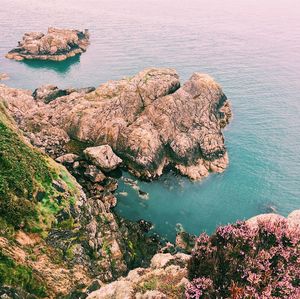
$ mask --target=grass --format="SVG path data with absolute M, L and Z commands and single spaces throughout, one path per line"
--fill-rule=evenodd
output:
M 25 142 L 23 137 L 19 131 L 14 127 L 14 123 L 7 114 L 3 104 L 0 100 L 0 214 L 4 221 L 16 229 L 21 228 L 28 231 L 41 232 L 50 229 L 55 219 L 56 214 L 63 209 L 69 209 L 69 205 L 74 205 L 77 197 L 79 193 L 74 179 L 68 173 L 65 168 L 56 164 L 45 155 Z M 66 187 L 66 192 L 58 192 L 54 187 L 52 183 L 53 179 L 60 180 Z M 37 194 L 43 194 L 41 198 L 37 199 Z
M 166 274 L 164 275 L 156 276 L 154 275 L 150 276 L 147 280 L 140 283 L 135 287 L 135 293 L 139 292 L 143 294 L 147 292 L 148 291 L 155 290 L 159 291 L 163 293 L 169 298 L 177 299 L 184 298 L 184 290 L 185 290 L 183 285 L 178 285 L 183 276 L 179 275 L 174 276 L 170 274 Z
M 13 287 L 20 288 L 31 294 L 35 295 L 38 297 L 46 297 L 46 289 L 42 282 L 35 277 L 31 269 L 25 266 L 19 265 L 15 263 L 12 259 L 8 257 L 0 250 L 0 286 L 4 285 L 8 285 Z

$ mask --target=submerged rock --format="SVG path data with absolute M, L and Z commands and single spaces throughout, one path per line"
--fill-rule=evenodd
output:
M 3 80 L 8 80 L 9 78 L 9 76 L 8 75 L 4 73 L 0 73 L 0 81 Z
M 49 28 L 46 34 L 39 32 L 30 32 L 24 34 L 22 41 L 19 41 L 17 48 L 12 49 L 6 56 L 7 58 L 16 60 L 31 59 L 61 61 L 79 54 L 85 52 L 89 43 L 89 35 L 88 30 L 82 31 L 66 29 Z
M 52 133 L 61 134 L 61 139 L 56 135 L 54 140 L 63 140 L 65 134 L 71 139 L 91 143 L 95 145 L 109 145 L 115 154 L 122 159 L 124 164 L 135 176 L 150 180 L 161 175 L 166 167 L 171 166 L 177 169 L 181 174 L 197 180 L 207 176 L 211 172 L 223 172 L 229 162 L 222 132 L 222 128 L 228 123 L 231 116 L 230 105 L 220 86 L 208 75 L 196 73 L 181 87 L 178 74 L 174 69 L 154 68 L 145 70 L 131 78 L 108 82 L 99 86 L 95 91 L 84 94 L 75 92 L 44 104 L 45 100 L 37 101 L 26 92 L 5 87 L 0 87 L 0 95 L 5 94 L 9 108 L 18 120 L 23 130 L 34 134 L 38 140 L 43 140 L 43 147 L 49 148 L 53 138 Z M 112 165 L 104 166 L 106 172 Z
M 146 200 L 150 199 L 149 198 L 149 194 L 146 192 L 139 189 L 138 192 L 138 196 L 143 199 Z

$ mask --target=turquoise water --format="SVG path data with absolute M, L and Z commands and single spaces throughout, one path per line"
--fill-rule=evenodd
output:
M 153 66 L 164 66 L 177 68 L 183 82 L 195 71 L 209 73 L 222 85 L 225 93 L 232 101 L 234 117 L 225 134 L 231 164 L 225 173 L 211 176 L 202 182 L 194 183 L 170 173 L 153 183 L 138 182 L 140 189 L 149 193 L 149 199 L 140 198 L 136 190 L 120 181 L 120 191 L 128 192 L 127 196 L 119 194 L 118 213 L 133 220 L 143 218 L 153 222 L 157 231 L 170 239 L 174 239 L 176 223 L 181 223 L 186 230 L 197 234 L 203 230 L 212 232 L 216 225 L 230 222 L 274 209 L 285 216 L 294 209 L 300 208 L 300 55 L 300 4 L 298 0 L 257 1 L 249 0 L 208 1 L 202 0 L 174 0 L 74 1 L 0 0 L 0 72 L 8 73 L 12 79 L 4 82 L 10 86 L 31 89 L 46 83 L 56 84 L 62 87 L 72 87 L 96 86 L 105 81 L 133 74 L 146 67 Z M 17 62 L 4 59 L 4 54 L 17 44 L 24 31 L 46 30 L 48 26 L 69 27 L 81 29 L 90 28 L 91 44 L 86 54 L 63 63 Z

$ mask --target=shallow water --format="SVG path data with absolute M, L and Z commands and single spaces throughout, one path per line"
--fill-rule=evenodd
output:
M 153 66 L 164 66 L 177 68 L 183 82 L 195 71 L 209 73 L 222 85 L 225 93 L 232 101 L 234 116 L 231 125 L 224 131 L 230 158 L 230 166 L 224 174 L 211 176 L 202 182 L 194 183 L 170 173 L 151 183 L 139 182 L 140 189 L 149 193 L 149 200 L 140 198 L 136 190 L 120 181 L 120 191 L 128 192 L 128 196 L 118 194 L 119 202 L 116 210 L 122 215 L 134 220 L 142 218 L 152 221 L 155 225 L 155 230 L 169 238 L 174 239 L 176 223 L 181 223 L 187 231 L 198 234 L 202 230 L 212 232 L 216 225 L 250 217 L 273 209 L 285 215 L 294 209 L 300 208 L 300 133 L 300 4 L 298 0 L 257 1 L 249 0 L 209 0 L 157 0 L 98 1 L 94 0 L 74 1 L 0 0 L 0 72 L 8 73 L 11 79 L 4 82 L 10 86 L 33 89 L 42 84 L 56 84 L 62 87 L 75 87 L 96 86 L 105 81 L 133 74 L 146 67 Z M 16 62 L 5 59 L 4 54 L 14 47 L 25 31 L 46 31 L 48 26 L 69 27 L 81 29 L 90 28 L 91 44 L 85 54 L 62 63 L 40 62 Z

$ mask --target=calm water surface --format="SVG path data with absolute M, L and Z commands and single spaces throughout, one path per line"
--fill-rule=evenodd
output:
M 14 87 L 33 89 L 43 84 L 56 84 L 62 87 L 72 87 L 96 86 L 110 79 L 118 79 L 150 66 L 176 67 L 183 81 L 189 78 L 194 71 L 209 73 L 222 85 L 225 93 L 232 101 L 234 116 L 231 125 L 224 131 L 230 158 L 230 166 L 224 174 L 211 176 L 202 182 L 193 183 L 181 177 L 176 177 L 171 173 L 152 183 L 138 182 L 141 189 L 149 193 L 149 200 L 141 199 L 133 188 L 120 181 L 120 192 L 128 192 L 127 196 L 119 194 L 118 213 L 133 220 L 144 218 L 155 223 L 155 230 L 171 239 L 175 237 L 175 225 L 180 222 L 187 231 L 197 234 L 202 231 L 212 232 L 217 225 L 245 218 L 274 209 L 285 215 L 294 209 L 300 208 L 300 55 L 300 2 L 296 0 L 242 0 L 208 0 L 125 0 L 121 1 L 107 0 L 64 1 L 10 0 L 0 0 L 0 72 L 8 73 L 12 78 L 4 83 Z M 25 31 L 46 31 L 48 26 L 69 27 L 81 29 L 90 28 L 91 45 L 83 56 L 62 63 L 18 62 L 5 59 L 4 54 L 16 45 Z

